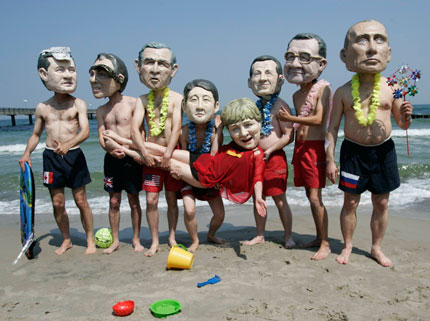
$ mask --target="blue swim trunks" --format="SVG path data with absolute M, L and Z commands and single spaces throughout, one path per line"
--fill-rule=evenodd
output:
M 106 152 L 104 162 L 104 188 L 106 192 L 118 193 L 124 190 L 130 194 L 138 194 L 142 189 L 142 172 L 143 166 L 135 162 L 131 157 L 127 156 L 121 159 L 116 158 Z
M 340 154 L 340 166 L 341 170 L 339 184 L 339 188 L 345 192 L 356 194 L 360 194 L 367 190 L 374 194 L 384 194 L 392 191 L 400 186 L 400 181 L 398 169 L 396 152 L 394 142 L 390 139 L 379 145 L 375 146 L 365 146 L 357 144 L 349 140 L 345 139 L 342 144 Z
M 43 154 L 43 182 L 46 187 L 51 188 L 60 188 L 64 187 L 73 188 L 78 188 L 86 185 L 91 182 L 90 174 L 87 165 L 85 157 L 81 149 L 77 148 L 69 150 L 67 154 L 63 156 L 56 154 L 53 149 L 46 148 Z

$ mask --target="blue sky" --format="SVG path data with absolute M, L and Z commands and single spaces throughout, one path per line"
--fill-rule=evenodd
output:
M 3 0 L 0 7 L 0 69 L 3 76 L 0 80 L 0 107 L 24 107 L 27 99 L 27 107 L 35 107 L 38 102 L 45 100 L 51 95 L 41 83 L 36 68 L 37 58 L 40 51 L 51 46 L 70 46 L 77 65 L 78 77 L 78 88 L 74 95 L 85 100 L 90 108 L 95 108 L 104 102 L 93 98 L 89 84 L 88 69 L 99 52 L 113 52 L 125 61 L 129 71 L 129 82 L 124 94 L 135 97 L 148 91 L 139 81 L 133 62 L 143 44 L 149 41 L 166 42 L 174 51 L 178 60 L 179 69 L 170 88 L 181 93 L 185 84 L 192 79 L 203 78 L 213 81 L 219 90 L 221 106 L 234 98 L 245 97 L 255 98 L 247 85 L 249 66 L 254 58 L 262 54 L 272 54 L 282 62 L 288 41 L 298 32 L 313 32 L 318 34 L 326 41 L 328 49 L 328 65 L 321 77 L 329 81 L 335 89 L 350 79 L 352 75 L 340 60 L 339 55 L 347 29 L 356 22 L 367 19 L 377 19 L 387 27 L 392 51 L 392 59 L 383 75 L 387 76 L 405 62 L 415 69 L 421 69 L 424 78 L 418 83 L 419 95 L 410 98 L 413 104 L 430 103 L 430 68 L 429 57 L 430 6 L 428 1 L 366 1 L 331 0 L 321 1 L 253 1 L 224 1 L 185 0 L 181 1 L 114 1 L 85 0 L 63 1 Z M 297 86 L 285 84 L 280 95 L 291 105 L 291 97 Z

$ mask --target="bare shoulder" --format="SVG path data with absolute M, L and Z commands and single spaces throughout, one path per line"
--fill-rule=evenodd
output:
M 136 100 L 140 101 L 140 103 L 144 106 L 146 106 L 148 103 L 148 94 L 142 94 L 144 95 L 140 95 Z
M 287 110 L 291 113 L 291 110 L 289 106 L 283 99 L 279 98 L 278 98 L 275 103 L 272 109 L 272 113 L 276 113 L 277 114 L 281 109 L 281 107 L 285 108 Z
M 135 104 L 137 99 L 135 97 L 127 96 L 123 96 L 124 101 L 129 104 Z
M 79 98 L 73 97 L 72 95 L 72 99 L 74 99 L 74 104 L 78 110 L 86 110 L 87 108 L 86 102 L 83 100 Z
M 170 97 L 171 95 L 172 101 L 176 104 L 180 103 L 179 104 L 179 106 L 182 102 L 183 96 L 181 94 L 171 90 L 170 93 Z
M 335 93 L 335 97 L 340 98 L 343 100 L 344 100 L 351 96 L 351 81 L 348 81 L 348 82 L 341 86 L 342 87 L 337 88 Z

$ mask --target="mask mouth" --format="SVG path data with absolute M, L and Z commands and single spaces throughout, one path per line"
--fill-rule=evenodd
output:
M 52 47 L 41 51 L 40 55 L 42 55 L 45 57 L 52 57 L 56 59 L 57 60 L 68 60 L 68 61 L 72 60 L 71 52 L 69 47 Z

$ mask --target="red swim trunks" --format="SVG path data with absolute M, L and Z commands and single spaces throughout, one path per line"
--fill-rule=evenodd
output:
M 285 193 L 287 188 L 288 168 L 287 162 L 286 155 L 283 149 L 274 152 L 270 155 L 269 159 L 266 164 L 265 170 L 263 176 L 264 179 L 263 184 L 263 194 L 266 196 L 274 196 L 279 195 Z
M 150 167 L 143 165 L 143 178 L 142 189 L 148 192 L 154 192 L 159 193 L 163 188 L 163 182 L 165 185 L 165 190 L 168 191 L 177 192 L 184 186 L 184 182 L 181 180 L 177 180 L 170 175 L 169 172 L 159 168 Z
M 326 184 L 326 155 L 323 140 L 311 140 L 307 141 L 296 141 L 294 150 L 294 154 L 292 163 L 294 167 L 294 183 L 296 187 L 304 186 L 307 188 L 324 188 Z

